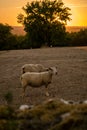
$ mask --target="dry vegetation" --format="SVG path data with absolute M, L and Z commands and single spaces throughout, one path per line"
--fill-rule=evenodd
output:
M 27 109 L 23 111 L 20 111 L 9 106 L 0 106 L 0 130 L 49 130 L 65 130 L 63 129 L 70 130 L 87 130 L 87 104 L 78 104 L 74 105 L 70 104 L 67 105 L 62 102 L 61 102 L 58 100 L 51 100 L 49 101 L 43 103 L 43 104 L 35 106 L 35 107 L 31 109 Z
M 76 47 L 68 48 L 70 47 L 62 48 L 64 47 L 60 48 L 44 48 L 40 49 L 20 50 L 16 50 L 4 51 L 0 51 L 0 104 L 6 104 L 6 101 L 4 97 L 5 97 L 6 93 L 11 92 L 13 96 L 13 105 L 19 107 L 19 105 L 24 104 L 33 104 L 35 105 L 41 103 L 45 100 L 49 99 L 50 98 L 62 98 L 66 100 L 70 100 L 79 101 L 87 100 L 87 47 Z M 45 89 L 44 87 L 40 88 L 35 88 L 27 87 L 26 94 L 26 100 L 21 98 L 22 89 L 21 87 L 20 80 L 21 70 L 21 66 L 25 64 L 26 63 L 40 63 L 47 67 L 53 66 L 57 66 L 58 70 L 58 75 L 53 77 L 53 81 L 49 88 L 50 97 L 46 97 L 45 94 Z

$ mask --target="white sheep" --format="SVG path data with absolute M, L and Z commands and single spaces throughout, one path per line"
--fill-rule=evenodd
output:
M 23 65 L 21 69 L 22 69 L 22 74 L 26 72 L 42 72 L 46 71 L 47 67 L 46 69 L 42 64 L 26 64 L 24 65 Z
M 21 82 L 23 89 L 23 97 L 25 94 L 25 90 L 28 85 L 32 87 L 40 87 L 44 85 L 47 90 L 48 85 L 51 83 L 53 74 L 57 74 L 57 68 L 55 67 L 51 67 L 46 70 L 48 71 L 42 72 L 27 72 L 23 74 L 22 73 L 20 80 L 21 78 Z M 46 96 L 49 96 L 49 94 L 50 93 L 46 92 Z
M 19 108 L 19 110 L 23 111 L 30 108 L 29 107 L 28 105 L 21 105 Z
M 31 105 L 21 105 L 19 108 L 20 111 L 23 111 L 29 109 L 31 109 L 35 106 Z

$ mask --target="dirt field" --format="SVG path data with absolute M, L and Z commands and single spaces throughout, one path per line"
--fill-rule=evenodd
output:
M 38 104 L 49 98 L 54 98 L 52 97 L 59 98 L 63 98 L 66 100 L 72 100 L 76 101 L 83 100 L 87 100 L 87 47 L 73 47 L 71 48 L 68 47 L 64 48 L 44 48 L 40 49 L 22 50 L 16 50 L 4 51 L 0 51 L 0 104 L 6 104 L 4 97 L 5 94 L 9 92 L 11 92 L 13 96 L 13 104 L 14 106 L 18 106 L 21 104 Z M 53 76 L 52 84 L 49 87 L 49 89 L 50 97 L 46 97 L 45 94 L 45 89 L 44 87 L 40 88 L 35 88 L 27 87 L 26 92 L 26 99 L 22 99 L 20 95 L 22 94 L 22 88 L 20 83 L 21 67 L 23 65 L 27 63 L 40 63 L 47 67 L 53 66 L 57 66 L 58 70 L 58 74 L 57 76 Z

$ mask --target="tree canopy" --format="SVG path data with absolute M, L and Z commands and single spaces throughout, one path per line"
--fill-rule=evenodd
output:
M 60 42 L 63 38 L 61 40 L 61 37 L 64 37 L 65 31 L 65 25 L 66 25 L 68 20 L 72 20 L 70 18 L 71 13 L 70 15 L 69 11 L 70 13 L 70 8 L 64 6 L 64 3 L 62 1 L 54 0 L 44 0 L 40 1 L 36 1 L 28 2 L 24 8 L 23 6 L 23 10 L 25 14 L 19 14 L 17 17 L 19 23 L 23 24 L 27 33 L 27 35 L 29 39 L 29 46 L 34 47 L 40 47 L 42 45 L 49 45 L 47 46 L 53 45 L 57 45 L 58 41 Z
M 14 49 L 15 43 L 16 43 L 16 39 L 15 36 L 13 36 L 11 32 L 12 28 L 12 27 L 7 24 L 3 25 L 5 24 L 0 23 L 0 50 L 3 50 Z

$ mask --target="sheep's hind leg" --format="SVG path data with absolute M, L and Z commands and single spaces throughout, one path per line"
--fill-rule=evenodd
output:
M 23 89 L 22 97 L 24 98 L 25 96 L 25 91 L 27 86 L 24 86 Z
M 48 97 L 49 97 L 48 88 L 46 85 L 45 89 L 46 87 L 46 91 L 45 95 Z

